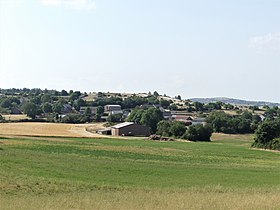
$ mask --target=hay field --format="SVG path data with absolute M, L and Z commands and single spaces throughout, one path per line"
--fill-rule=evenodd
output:
M 104 128 L 103 123 L 85 124 L 72 124 L 50 123 L 27 122 L 26 122 L 22 123 L 0 123 L 0 135 L 13 136 L 49 136 L 72 137 L 100 137 L 100 135 L 92 133 L 86 131 L 86 128 L 91 128 L 91 130 L 96 130 Z

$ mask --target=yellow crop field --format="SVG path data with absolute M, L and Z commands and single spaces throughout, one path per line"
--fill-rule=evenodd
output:
M 23 122 L 25 123 L 1 123 L 0 126 L 0 133 L 1 135 L 18 136 L 51 136 L 74 137 L 98 137 L 102 136 L 100 135 L 86 131 L 86 128 L 90 128 L 90 130 L 96 130 L 104 128 L 103 123 L 85 124 L 71 124 L 49 123 L 27 122 Z

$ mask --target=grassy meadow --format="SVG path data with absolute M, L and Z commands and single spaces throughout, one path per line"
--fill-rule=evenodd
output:
M 212 142 L 159 142 L 140 139 L 123 139 L 36 137 L 9 138 L 1 137 L 0 142 L 0 209 L 280 209 L 280 153 L 268 151 L 249 149 L 253 139 L 253 135 L 228 135 L 214 134 Z

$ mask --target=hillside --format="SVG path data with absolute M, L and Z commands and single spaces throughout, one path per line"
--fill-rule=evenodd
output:
M 188 99 L 194 102 L 198 102 L 206 104 L 209 103 L 221 102 L 235 105 L 239 105 L 256 106 L 266 106 L 264 105 L 271 106 L 280 106 L 280 103 L 267 102 L 263 101 L 250 101 L 238 99 L 223 97 L 216 97 L 212 98 L 194 98 Z

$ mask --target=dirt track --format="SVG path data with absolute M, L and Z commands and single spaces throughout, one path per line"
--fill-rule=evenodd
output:
M 17 136 L 51 136 L 74 137 L 104 137 L 104 136 L 86 131 L 86 128 L 90 128 L 90 130 L 97 130 L 102 129 L 104 128 L 103 123 L 87 124 L 72 124 L 50 123 L 42 123 L 32 122 L 28 122 L 26 123 L 0 123 L 0 135 Z

